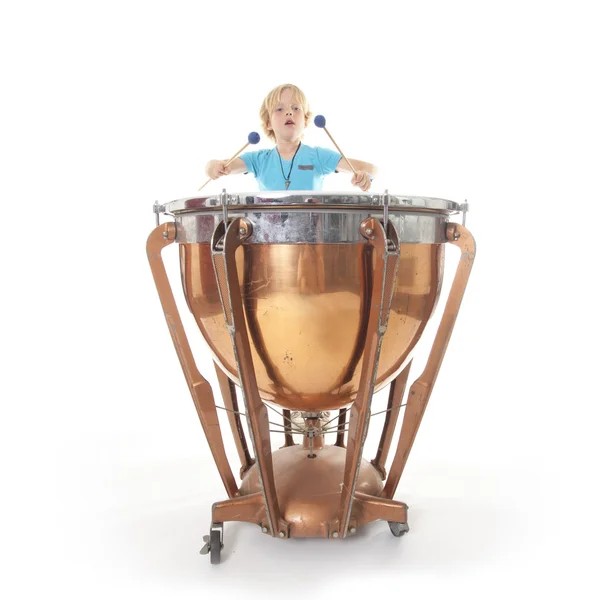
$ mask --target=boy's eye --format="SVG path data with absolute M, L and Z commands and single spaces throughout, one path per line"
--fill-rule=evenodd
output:
M 283 111 L 283 108 L 278 108 L 277 107 L 276 112 L 280 112 Z

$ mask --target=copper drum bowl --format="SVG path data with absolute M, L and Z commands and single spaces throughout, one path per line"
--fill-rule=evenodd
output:
M 252 224 L 252 235 L 238 248 L 235 257 L 258 388 L 263 401 L 288 409 L 311 412 L 336 409 L 350 405 L 358 390 L 370 304 L 373 266 L 368 244 L 360 232 L 360 223 L 369 217 L 390 221 L 396 230 L 400 246 L 400 258 L 387 329 L 382 344 L 377 373 L 375 392 L 391 382 L 405 365 L 434 310 L 442 283 L 448 217 L 460 211 L 458 203 L 432 198 L 385 195 L 296 192 L 271 192 L 254 194 L 224 195 L 178 200 L 165 205 L 166 212 L 175 218 L 185 299 L 218 364 L 232 381 L 240 385 L 230 336 L 226 326 L 211 257 L 211 237 L 224 217 L 224 203 L 229 218 L 244 217 Z

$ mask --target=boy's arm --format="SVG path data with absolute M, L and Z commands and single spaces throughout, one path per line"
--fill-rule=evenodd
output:
M 237 157 L 229 164 L 227 168 L 228 174 L 235 174 L 244 173 L 248 171 L 247 165 L 241 158 Z
M 223 160 L 212 160 L 207 163 L 205 170 L 207 176 L 214 180 L 222 176 L 226 175 L 244 173 L 248 171 L 246 163 L 239 157 L 232 160 L 226 168 L 225 165 L 227 161 Z
M 378 170 L 376 166 L 370 163 L 351 158 L 349 159 L 356 171 L 364 171 L 368 173 L 374 177 L 377 175 Z M 345 172 L 352 172 L 352 169 L 345 158 L 341 158 L 336 168 L 336 171 Z

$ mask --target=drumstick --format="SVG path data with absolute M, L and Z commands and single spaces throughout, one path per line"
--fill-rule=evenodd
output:
M 239 150 L 225 163 L 224 168 L 226 168 L 249 144 L 257 144 L 260 140 L 260 135 L 256 132 L 251 132 L 248 136 L 248 142 Z M 199 191 L 203 189 L 212 179 L 210 178 L 197 190 Z
M 326 122 L 325 117 L 321 115 L 317 115 L 314 120 L 315 125 L 320 128 L 324 129 L 324 130 L 330 138 L 333 143 L 340 153 L 349 165 L 355 175 L 358 174 L 357 173 L 350 161 L 346 158 L 344 154 L 331 135 L 325 126 Z

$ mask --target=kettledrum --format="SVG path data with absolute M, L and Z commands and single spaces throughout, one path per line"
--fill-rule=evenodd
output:
M 275 538 L 312 537 L 343 538 L 354 535 L 359 527 L 381 518 L 398 538 L 408 531 L 407 505 L 393 498 L 445 354 L 475 256 L 475 241 L 463 222 L 468 205 L 440 199 L 364 193 L 280 192 L 229 194 L 224 190 L 222 194 L 177 200 L 154 207 L 158 224 L 147 240 L 148 257 L 167 323 L 203 428 L 229 499 L 213 504 L 211 526 L 202 553 L 210 555 L 212 564 L 220 563 L 225 521 L 250 521 Z M 163 247 L 178 243 L 183 293 L 196 323 L 213 354 L 223 406 L 216 405 L 211 387 L 196 366 L 161 256 Z M 424 372 L 407 389 L 413 352 L 435 308 L 441 291 L 446 245 L 458 246 L 460 259 Z M 374 393 L 389 385 L 389 399 L 376 456 L 368 462 L 363 456 Z M 227 415 L 241 465 L 239 481 L 226 455 L 217 412 L 221 407 Z M 402 407 L 403 415 L 398 444 L 388 472 L 385 466 Z M 284 434 L 285 446 L 273 449 L 271 433 Z M 449 219 L 462 212 L 463 225 Z M 173 220 L 159 224 L 162 213 Z

